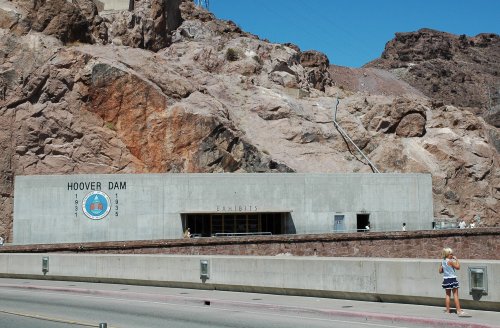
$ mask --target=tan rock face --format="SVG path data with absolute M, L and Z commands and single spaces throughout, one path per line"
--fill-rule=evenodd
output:
M 403 137 L 420 137 L 425 134 L 426 114 L 426 108 L 421 104 L 421 100 L 417 102 L 404 98 L 399 97 L 394 99 L 391 104 L 375 104 L 363 117 L 363 122 L 370 130 L 379 131 L 388 134 L 394 133 L 398 136 Z
M 173 26 L 171 11 L 154 3 L 141 2 L 132 12 L 119 12 L 107 18 L 97 15 L 92 7 L 79 2 L 66 12 L 76 12 L 75 22 L 86 20 L 89 24 L 85 38 L 74 38 L 74 34 L 47 33 L 50 22 L 20 12 L 17 28 L 12 27 L 12 17 L 0 12 L 0 22 L 10 22 L 8 29 L 0 29 L 0 122 L 0 199 L 0 234 L 12 238 L 13 182 L 16 175 L 44 174 L 174 172 L 370 172 L 371 168 L 335 128 L 333 120 L 337 96 L 341 99 L 336 115 L 337 122 L 382 172 L 430 172 L 433 176 L 435 216 L 462 217 L 469 221 L 479 213 L 484 225 L 499 226 L 500 174 L 498 168 L 498 130 L 467 109 L 430 99 L 388 71 L 372 69 L 353 70 L 328 67 L 328 59 L 319 52 L 301 52 L 296 46 L 270 44 L 242 31 L 233 23 L 216 20 L 212 15 L 185 1 L 179 6 L 184 22 L 172 31 L 172 44 L 156 52 L 150 51 L 169 43 L 170 31 L 159 26 Z M 136 31 L 137 24 L 125 25 L 117 21 L 136 17 L 151 17 L 151 34 Z M 40 25 L 40 33 L 33 31 L 28 34 L 19 27 L 37 21 Z M 94 44 L 63 45 L 70 40 L 85 42 L 87 35 Z M 129 26 L 119 33 L 120 27 Z
M 305 51 L 300 54 L 300 61 L 301 65 L 305 68 L 309 68 L 308 76 L 308 80 L 317 90 L 325 91 L 325 87 L 329 86 L 332 83 L 328 69 L 329 67 L 329 62 L 328 58 L 324 54 L 317 51 Z
M 412 113 L 403 117 L 396 128 L 395 132 L 397 136 L 404 137 L 422 137 L 425 133 L 425 126 L 426 120 L 424 116 L 418 113 Z

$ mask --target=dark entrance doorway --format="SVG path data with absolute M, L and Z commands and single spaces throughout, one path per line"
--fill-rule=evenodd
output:
M 369 214 L 357 214 L 357 231 L 360 232 L 368 230 L 365 228 L 368 226 L 370 226 L 369 218 Z
M 285 233 L 285 220 L 289 213 L 219 213 L 215 214 L 211 213 L 205 214 L 183 214 L 183 229 L 190 228 L 191 236 L 206 237 L 221 235 L 234 235 L 257 234 L 271 234 L 273 235 Z

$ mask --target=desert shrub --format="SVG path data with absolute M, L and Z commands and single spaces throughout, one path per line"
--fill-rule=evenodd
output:
M 262 59 L 262 57 L 261 59 L 258 55 L 254 55 L 256 56 L 253 56 L 253 59 L 258 63 L 261 65 L 265 64 L 264 63 Z
M 239 58 L 238 51 L 232 48 L 228 48 L 226 52 L 226 59 L 229 61 L 237 61 Z
M 112 122 L 106 122 L 105 125 L 108 129 L 115 131 L 117 130 L 115 124 Z

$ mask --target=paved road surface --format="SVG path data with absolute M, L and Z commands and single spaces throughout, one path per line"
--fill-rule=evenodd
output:
M 173 328 L 242 327 L 254 328 L 261 327 L 279 328 L 302 327 L 312 328 L 335 327 L 443 327 L 494 327 L 500 320 L 500 312 L 470 311 L 474 318 L 458 318 L 454 315 L 444 315 L 439 308 L 397 304 L 389 304 L 288 296 L 168 288 L 68 282 L 0 279 L 0 328 L 86 327 L 90 326 L 97 327 L 101 321 L 108 323 L 108 328 L 168 327 Z M 437 314 L 429 316 L 425 313 L 432 310 Z
M 33 327 L 40 328 L 65 328 L 69 327 L 74 328 L 87 327 L 89 326 L 73 325 L 69 325 L 66 323 L 61 323 L 52 321 L 44 320 L 16 315 L 10 314 L 0 313 L 0 327 L 5 328 L 29 328 Z
M 318 318 L 302 313 L 270 313 L 254 310 L 213 308 L 208 305 L 176 304 L 163 302 L 140 300 L 128 300 L 109 296 L 81 295 L 64 292 L 57 292 L 41 290 L 0 290 L 0 298 L 1 318 L 5 317 L 11 321 L 10 327 L 41 327 L 42 323 L 49 327 L 54 327 L 48 321 L 58 324 L 62 327 L 72 327 L 73 323 L 81 327 L 88 325 L 98 326 L 99 322 L 107 322 L 108 326 L 124 328 L 131 327 L 162 327 L 196 328 L 217 327 L 273 327 L 277 328 L 296 327 L 322 328 L 327 327 L 353 327 L 354 322 L 359 327 L 375 327 L 372 323 L 361 322 L 358 317 L 353 320 Z M 380 324 L 376 327 L 402 327 L 393 325 Z M 37 320 L 27 315 L 43 318 Z M 8 322 L 0 326 L 9 327 Z M 18 317 L 19 323 L 12 317 Z

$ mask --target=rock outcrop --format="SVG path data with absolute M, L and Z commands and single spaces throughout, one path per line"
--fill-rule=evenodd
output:
M 388 70 L 421 91 L 428 96 L 444 103 L 465 108 L 484 117 L 486 121 L 496 127 L 500 127 L 500 35 L 488 33 L 480 34 L 474 37 L 458 36 L 428 29 L 423 29 L 416 32 L 402 33 L 396 33 L 396 37 L 387 43 L 381 58 L 369 63 L 364 67 L 375 67 Z
M 483 225 L 499 226 L 500 174 L 498 168 L 498 129 L 470 110 L 448 101 L 430 98 L 386 70 L 367 68 L 360 71 L 329 66 L 328 57 L 314 51 L 301 52 L 299 48 L 290 44 L 272 44 L 242 31 L 233 23 L 219 20 L 189 1 L 145 2 L 135 2 L 133 11 L 98 12 L 90 1 L 36 3 L 47 12 L 34 10 L 34 3 L 23 0 L 12 1 L 0 0 L 0 149 L 4 155 L 0 159 L 0 235 L 12 238 L 13 183 L 16 175 L 95 173 L 192 172 L 371 172 L 371 168 L 334 127 L 333 118 L 337 97 L 341 99 L 335 119 L 383 172 L 427 172 L 433 175 L 435 216 L 464 217 L 468 220 L 480 214 Z M 438 51 L 438 56 L 445 56 L 446 51 Z M 61 13 L 68 21 L 57 18 Z

